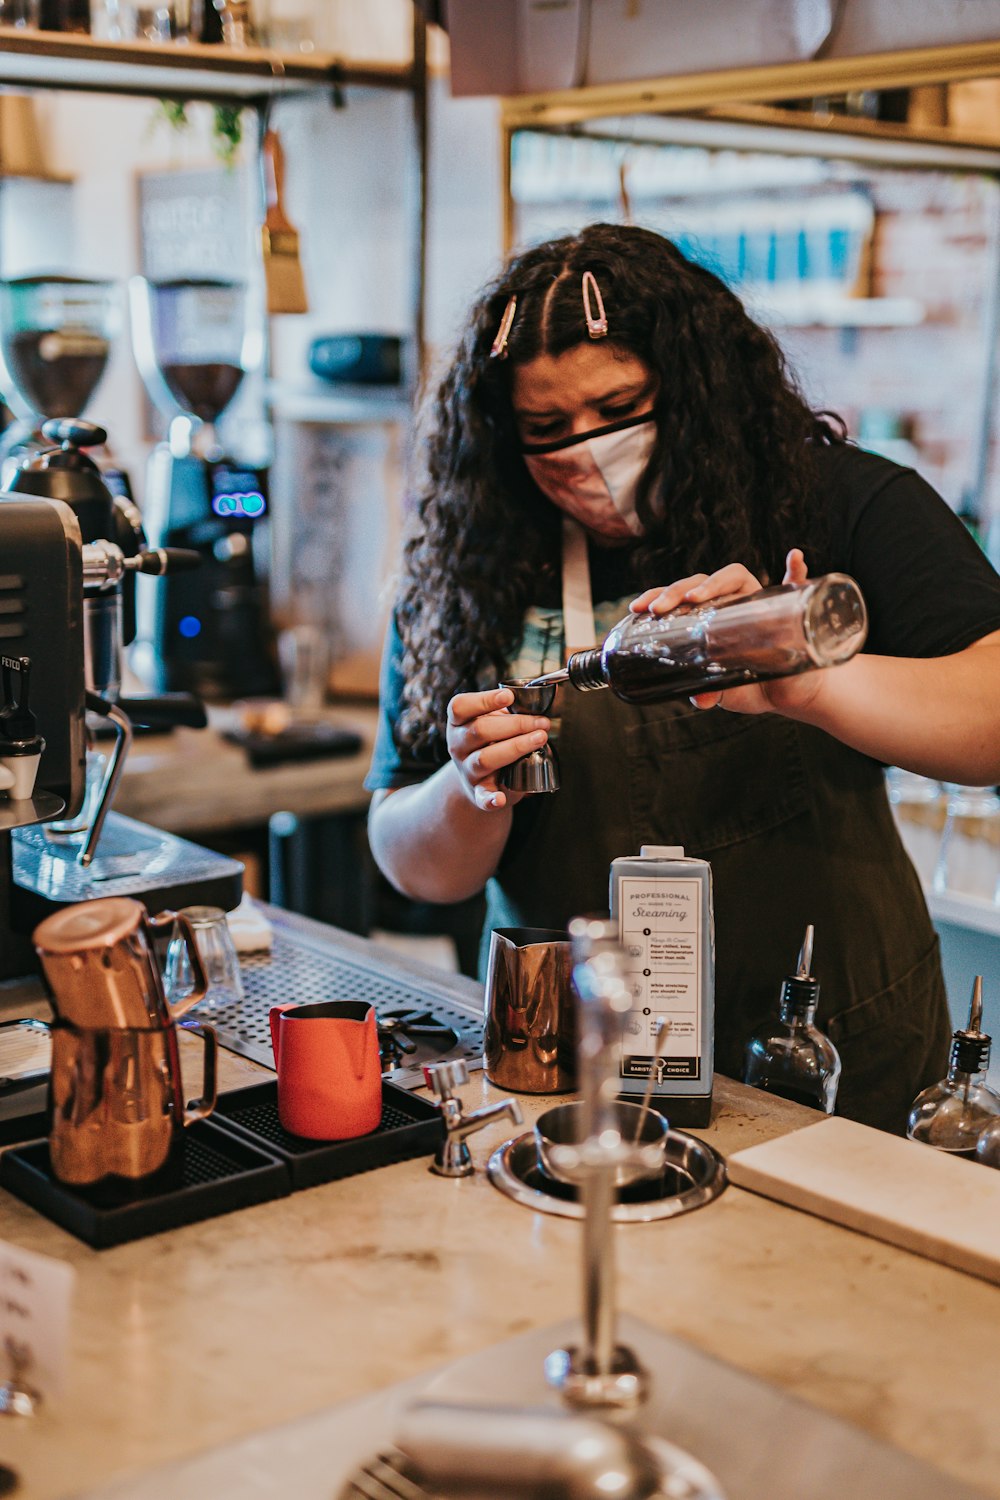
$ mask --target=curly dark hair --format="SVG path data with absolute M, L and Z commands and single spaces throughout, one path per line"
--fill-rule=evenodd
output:
M 801 544 L 808 516 L 815 542 L 813 443 L 840 440 L 844 429 L 810 408 L 796 388 L 775 339 L 748 316 L 738 298 L 711 272 L 687 260 L 667 238 L 646 229 L 598 224 L 515 255 L 477 299 L 447 373 L 421 415 L 418 449 L 423 471 L 415 487 L 416 508 L 405 550 L 396 618 L 402 641 L 403 705 L 397 733 L 416 752 L 443 755 L 445 711 L 452 694 L 502 677 L 520 639 L 525 609 L 536 600 L 539 578 L 558 568 L 561 514 L 533 483 L 523 461 L 511 401 L 511 369 L 542 354 L 556 356 L 587 340 L 580 291 L 587 270 L 597 277 L 610 325 L 608 344 L 640 357 L 660 378 L 654 406 L 658 437 L 636 503 L 643 530 L 631 553 L 637 591 L 690 572 L 711 570 L 738 559 L 763 579 L 780 577 L 788 547 Z M 489 357 L 506 305 L 516 293 L 516 311 L 504 359 Z

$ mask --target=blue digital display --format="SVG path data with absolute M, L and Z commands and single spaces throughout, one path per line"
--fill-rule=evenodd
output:
M 266 502 L 263 495 L 257 490 L 245 492 L 228 492 L 214 494 L 211 503 L 213 513 L 224 518 L 234 518 L 257 519 L 266 512 Z
M 242 469 L 225 461 L 212 466 L 211 477 L 211 509 L 216 516 L 230 520 L 256 520 L 264 516 L 268 508 L 265 493 L 265 480 L 262 472 L 251 468 Z
M 181 618 L 178 625 L 179 634 L 186 639 L 194 639 L 201 633 L 202 627 L 202 623 L 197 617 L 190 615 L 186 615 Z

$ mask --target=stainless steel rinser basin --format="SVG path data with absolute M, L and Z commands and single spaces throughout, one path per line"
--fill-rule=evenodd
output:
M 665 1137 L 662 1171 L 617 1190 L 617 1200 L 612 1210 L 612 1220 L 619 1223 L 644 1223 L 674 1217 L 700 1207 L 716 1198 L 726 1186 L 727 1176 L 723 1158 L 710 1146 L 696 1136 L 668 1128 Z M 508 1140 L 491 1155 L 487 1170 L 490 1181 L 502 1194 L 535 1211 L 579 1220 L 585 1215 L 575 1186 L 550 1176 L 539 1164 L 537 1139 L 533 1130 Z

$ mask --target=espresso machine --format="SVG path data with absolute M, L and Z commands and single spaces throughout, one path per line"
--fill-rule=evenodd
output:
M 113 282 L 58 275 L 37 275 L 0 281 L 0 380 L 4 401 L 16 418 L 0 438 L 0 479 L 6 485 L 21 459 L 50 445 L 40 432 L 44 420 L 80 417 L 102 378 L 121 319 L 119 289 Z M 115 470 L 115 487 L 128 494 L 128 479 L 121 471 Z
M 214 429 L 255 360 L 258 341 L 249 329 L 245 284 L 211 279 L 153 280 L 137 276 L 130 284 L 131 327 L 136 361 L 150 397 L 168 423 L 167 437 L 150 454 L 142 514 L 151 546 L 191 549 L 203 560 L 198 574 L 179 574 L 154 589 L 139 589 L 139 638 L 131 659 L 138 674 L 156 691 L 190 690 L 211 701 L 277 694 L 280 686 L 265 586 L 257 560 L 264 551 L 268 507 L 266 472 L 240 464 L 223 452 Z
M 155 578 L 198 564 L 197 554 L 148 547 L 135 506 L 110 492 L 85 448 L 103 443 L 104 430 L 82 420 L 44 423 L 45 449 L 24 456 L 0 502 L 0 639 L 5 657 L 30 663 L 33 713 L 43 746 L 31 800 L 0 794 L 0 977 L 15 977 L 35 969 L 35 956 L 23 935 L 53 911 L 99 896 L 139 898 L 151 910 L 205 903 L 230 909 L 240 903 L 242 864 L 110 811 L 135 726 L 205 725 L 204 706 L 189 693 L 126 698 L 121 691 L 121 655 L 130 633 L 129 583 L 138 573 Z M 115 741 L 109 755 L 98 752 L 95 733 L 103 725 L 110 726 Z

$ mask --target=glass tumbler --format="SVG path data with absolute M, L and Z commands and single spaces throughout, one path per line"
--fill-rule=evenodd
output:
M 1000 797 L 994 787 L 975 787 L 944 783 L 947 813 L 931 883 L 934 892 L 963 894 L 991 902 L 1000 902 Z
M 183 909 L 181 913 L 190 922 L 205 969 L 209 987 L 206 997 L 197 1007 L 197 1015 L 204 1017 L 219 1013 L 243 1000 L 244 993 L 239 961 L 224 910 L 208 906 L 194 906 Z M 186 946 L 179 933 L 169 942 L 164 969 L 164 986 L 167 997 L 173 1004 L 192 992 L 195 982 Z
M 128 12 L 125 24 L 131 26 L 131 33 L 123 31 L 119 35 L 130 34 L 144 40 L 156 42 L 180 42 L 197 41 L 201 33 L 203 17 L 203 0 L 128 0 L 126 7 L 121 7 L 120 0 L 113 0 L 114 8 L 122 14 Z

